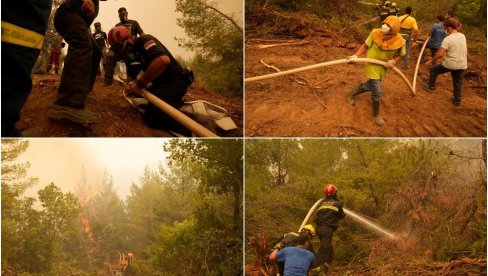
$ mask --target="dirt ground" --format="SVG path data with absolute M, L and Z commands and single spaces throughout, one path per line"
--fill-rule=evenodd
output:
M 103 78 L 98 76 L 93 90 L 96 103 L 87 103 L 87 108 L 100 114 L 102 122 L 95 124 L 79 124 L 64 120 L 60 121 L 50 120 L 47 116 L 48 110 L 56 98 L 56 92 L 59 85 L 60 76 L 32 74 L 33 88 L 27 101 L 21 112 L 21 119 L 17 126 L 21 130 L 34 126 L 42 128 L 45 132 L 47 137 L 173 137 L 169 132 L 157 129 L 152 129 L 145 125 L 142 116 L 122 97 L 122 87 L 116 82 L 111 86 L 103 86 Z M 243 110 L 242 98 L 225 97 L 212 91 L 207 91 L 199 87 L 192 86 L 185 97 L 185 101 L 204 100 L 221 106 L 225 108 L 238 127 L 237 129 L 230 131 L 217 131 L 217 135 L 225 137 L 242 137 Z
M 468 51 L 468 69 L 463 85 L 462 103 L 460 107 L 454 106 L 451 102 L 453 88 L 450 73 L 439 76 L 436 90 L 432 93 L 426 92 L 422 87 L 427 80 L 429 74 L 426 66 L 420 65 L 416 88 L 416 96 L 412 97 L 406 85 L 396 73 L 390 70 L 382 83 L 383 93 L 381 101 L 380 111 L 386 123 L 381 127 L 375 125 L 372 112 L 370 93 L 366 93 L 356 96 L 356 106 L 350 106 L 347 102 L 347 93 L 353 87 L 367 80 L 364 71 L 364 64 L 347 64 L 331 66 L 265 80 L 246 83 L 245 88 L 246 136 L 297 137 L 463 137 L 486 137 L 486 45 L 485 49 L 478 54 Z M 246 39 L 246 61 L 245 66 L 246 78 L 277 72 L 262 63 L 274 66 L 283 71 L 313 64 L 345 58 L 355 53 L 359 43 L 348 43 L 338 47 L 330 38 L 317 36 L 296 40 L 305 44 L 279 46 L 261 49 L 258 45 L 278 44 L 290 41 L 286 38 L 271 40 L 252 38 Z M 407 78 L 412 82 L 420 47 L 411 51 L 410 68 L 403 71 Z

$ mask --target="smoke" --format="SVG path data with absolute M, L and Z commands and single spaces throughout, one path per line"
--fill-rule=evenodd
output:
M 94 153 L 91 147 L 80 139 L 31 139 L 29 148 L 19 157 L 18 162 L 29 162 L 31 166 L 28 172 L 29 176 L 39 178 L 38 184 L 27 190 L 26 195 L 36 197 L 37 191 L 43 188 L 52 182 L 64 192 L 70 192 L 75 193 L 81 180 L 83 167 L 85 168 L 87 183 L 89 187 L 94 188 L 102 180 L 104 169 L 103 165 L 93 156 Z
M 114 188 L 122 200 L 130 193 L 130 187 L 133 182 L 137 182 L 142 175 L 146 166 L 152 170 L 157 170 L 160 163 L 165 164 L 165 158 L 168 154 L 163 152 L 162 146 L 166 139 L 131 139 L 127 138 L 105 139 L 92 139 L 88 138 L 70 139 L 29 139 L 30 144 L 27 150 L 18 158 L 17 162 L 28 162 L 32 165 L 28 171 L 29 176 L 39 178 L 39 183 L 27 190 L 25 196 L 37 197 L 37 191 L 43 188 L 52 182 L 64 192 L 71 192 L 75 194 L 78 190 L 84 173 L 86 180 L 86 185 L 89 189 L 86 194 L 93 197 L 98 191 L 98 187 L 102 183 L 105 170 L 113 179 Z

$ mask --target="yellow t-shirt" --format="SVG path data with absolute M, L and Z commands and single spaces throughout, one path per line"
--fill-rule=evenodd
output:
M 414 30 L 418 30 L 417 22 L 416 21 L 412 16 L 406 14 L 399 17 L 400 23 L 402 20 L 404 21 L 400 24 L 400 28 Z M 404 18 L 407 17 L 406 19 Z
M 373 39 L 372 32 L 365 41 L 365 43 L 368 47 L 367 54 L 367 58 L 377 59 L 385 62 L 391 59 L 398 53 L 403 57 L 406 53 L 406 47 L 404 43 L 401 48 L 394 50 L 385 50 L 379 47 L 377 43 Z M 377 79 L 382 80 L 387 70 L 384 66 L 370 63 L 366 63 L 365 68 L 368 79 Z

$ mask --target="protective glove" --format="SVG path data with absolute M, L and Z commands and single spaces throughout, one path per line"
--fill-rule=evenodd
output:
M 279 242 L 272 248 L 277 249 L 279 250 L 283 248 L 283 244 L 280 242 Z
M 397 63 L 396 62 L 394 59 L 390 59 L 392 60 L 388 60 L 386 63 L 386 66 L 384 67 L 389 68 L 395 67 L 393 66 Z
M 358 56 L 357 55 L 353 55 L 346 58 L 348 60 L 358 58 Z

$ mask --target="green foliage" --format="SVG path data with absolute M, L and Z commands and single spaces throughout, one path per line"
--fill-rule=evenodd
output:
M 269 185 L 273 164 L 270 152 L 284 156 L 284 152 L 278 151 L 280 144 L 274 144 L 269 140 L 253 140 L 246 142 L 246 238 L 265 232 L 271 237 L 271 242 L 284 233 L 297 229 L 310 208 L 322 195 L 323 186 L 327 183 L 335 183 L 339 190 L 339 198 L 347 208 L 374 221 L 388 230 L 404 235 L 412 245 L 414 253 L 404 249 L 403 254 L 427 257 L 431 260 L 443 260 L 459 255 L 481 258 L 485 257 L 486 239 L 486 166 L 482 160 L 480 141 L 432 140 L 351 140 L 297 140 L 299 147 L 288 156 L 292 161 L 288 168 L 289 181 L 281 186 L 273 187 Z M 368 262 L 372 249 L 379 236 L 346 216 L 335 235 L 334 241 L 337 245 L 335 259 L 339 262 Z M 387 262 L 391 256 L 376 253 L 373 259 L 377 264 Z
M 2 186 L 9 186 L 12 191 L 18 195 L 22 194 L 27 188 L 37 183 L 38 179 L 31 177 L 27 177 L 27 171 L 30 166 L 29 162 L 18 163 L 17 158 L 29 147 L 29 141 L 18 139 L 2 139 L 2 147 L 1 154 L 2 152 L 1 162 L 2 160 L 1 168 L 2 174 L 1 178 Z
M 182 0 L 176 0 L 176 11 L 181 12 L 184 16 L 177 20 L 177 24 L 184 29 L 190 39 L 177 39 L 180 46 L 196 52 L 197 56 L 194 59 L 191 65 L 196 75 L 197 81 L 205 83 L 207 87 L 213 90 L 238 96 L 242 96 L 243 50 L 243 30 L 239 23 L 236 22 L 234 18 L 221 12 L 215 8 L 215 4 L 209 3 L 205 0 L 192 1 Z
M 190 162 L 186 165 L 191 167 L 195 178 L 200 183 L 199 187 L 201 191 L 206 193 L 227 194 L 232 195 L 233 201 L 233 217 L 234 229 L 242 229 L 242 202 L 243 180 L 242 169 L 243 147 L 242 140 L 238 139 L 217 140 L 209 139 L 206 140 L 174 139 L 164 145 L 165 151 L 170 152 L 169 163 L 174 164 L 185 162 Z
M 459 17 L 460 20 L 467 23 L 476 24 L 480 24 L 480 27 L 486 27 L 486 11 L 487 7 L 486 4 L 486 0 L 461 0 L 457 6 L 456 4 L 455 11 L 455 15 Z

